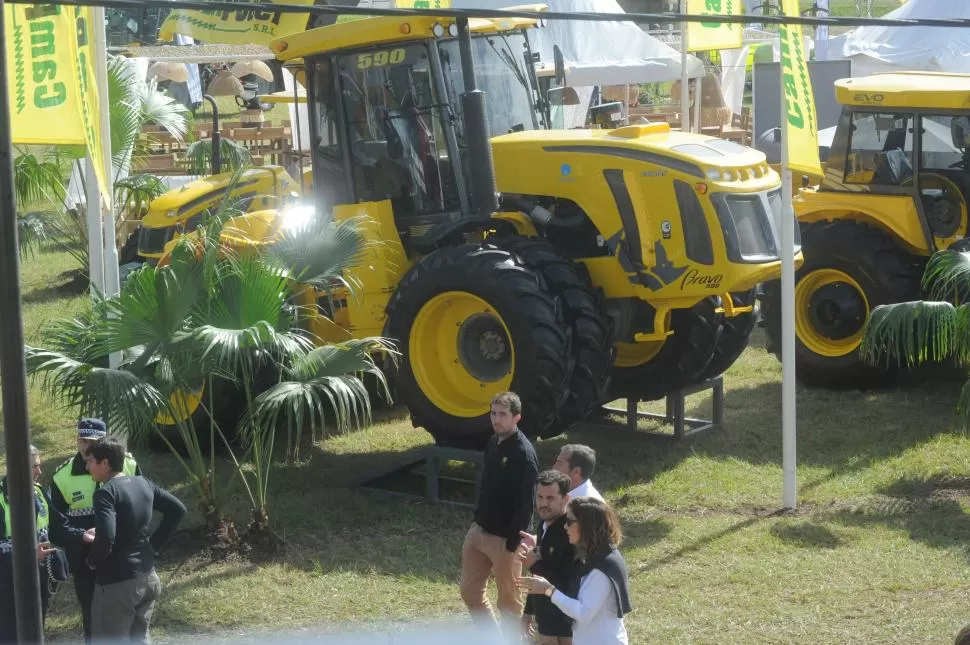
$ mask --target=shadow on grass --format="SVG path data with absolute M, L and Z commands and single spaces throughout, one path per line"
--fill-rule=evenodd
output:
M 797 453 L 799 465 L 828 469 L 827 475 L 800 484 L 801 491 L 807 490 L 848 473 L 862 470 L 952 430 L 955 420 L 954 407 L 962 383 L 954 380 L 935 380 L 877 391 L 831 391 L 798 387 Z M 600 488 L 617 488 L 646 482 L 673 468 L 689 456 L 696 455 L 719 460 L 734 459 L 751 464 L 780 464 L 782 449 L 781 384 L 774 382 L 735 387 L 730 374 L 725 379 L 724 426 L 677 441 L 630 432 L 619 418 L 607 426 L 590 423 L 579 424 L 568 433 L 570 442 L 587 443 L 597 451 L 600 475 L 596 482 Z M 711 394 L 701 394 L 687 399 L 687 411 L 690 417 L 711 418 Z M 643 429 L 653 422 L 640 421 Z
M 879 491 L 879 497 L 857 507 L 838 509 L 824 516 L 849 526 L 864 527 L 882 526 L 905 532 L 911 540 L 919 542 L 933 548 L 957 550 L 970 562 L 970 517 L 963 506 L 970 498 L 970 480 L 962 477 L 945 477 L 935 476 L 927 478 L 901 478 Z
M 840 546 L 842 541 L 840 537 L 823 525 L 808 521 L 792 522 L 779 522 L 772 525 L 769 530 L 772 535 L 786 544 L 807 549 L 834 549 Z
M 82 294 L 89 288 L 89 280 L 80 269 L 65 272 L 52 279 L 47 286 L 33 289 L 24 293 L 22 299 L 24 304 L 37 304 L 46 303 L 66 298 L 72 298 Z

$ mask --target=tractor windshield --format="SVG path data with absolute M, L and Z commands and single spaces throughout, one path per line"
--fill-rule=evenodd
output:
M 397 214 L 431 213 L 457 209 L 459 205 L 454 181 L 452 161 L 449 157 L 439 100 L 433 80 L 427 46 L 422 43 L 373 49 L 339 57 L 340 89 L 347 120 L 351 165 L 356 196 L 359 201 L 391 200 Z
M 488 116 L 490 129 L 489 136 L 496 136 L 513 131 L 538 129 L 541 117 L 532 83 L 533 75 L 531 57 L 525 32 L 516 32 L 481 35 L 475 35 L 471 40 L 477 82 L 480 89 L 487 93 Z M 461 112 L 461 95 L 464 89 L 458 40 L 448 40 L 440 43 L 439 48 L 445 84 L 451 102 L 457 113 Z

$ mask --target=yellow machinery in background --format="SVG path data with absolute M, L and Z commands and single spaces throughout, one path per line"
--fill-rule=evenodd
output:
M 305 72 L 312 147 L 312 186 L 306 186 L 303 206 L 262 210 L 237 217 L 232 228 L 246 231 L 244 245 L 272 244 L 286 218 L 305 216 L 308 206 L 338 222 L 357 217 L 367 222 L 366 237 L 376 242 L 353 276 L 361 289 L 355 296 L 302 290 L 301 324 L 323 342 L 378 334 L 395 339 L 403 356 L 393 380 L 398 400 L 409 408 L 414 423 L 427 429 L 440 445 L 479 446 L 490 436 L 489 399 L 500 390 L 515 390 L 525 402 L 521 428 L 533 437 L 554 436 L 607 401 L 621 397 L 652 399 L 720 374 L 738 358 L 754 325 L 755 288 L 780 274 L 777 220 L 781 211 L 780 179 L 757 150 L 708 136 L 671 131 L 666 124 L 633 125 L 610 130 L 553 130 L 549 126 L 552 107 L 538 84 L 527 33 L 535 21 L 407 17 L 374 18 L 323 27 L 274 41 L 273 49 L 287 65 L 301 64 Z M 179 212 L 178 195 L 165 195 L 152 211 Z M 229 174 L 207 179 L 210 188 L 229 186 Z M 189 189 L 182 199 L 202 199 Z
M 857 355 L 869 312 L 877 305 L 919 299 L 922 270 L 932 252 L 964 243 L 968 228 L 968 196 L 970 189 L 970 105 L 970 75 L 916 72 L 884 74 L 841 80 L 835 84 L 835 96 L 843 107 L 820 186 L 800 190 L 793 203 L 800 226 L 805 263 L 796 275 L 796 355 L 798 376 L 808 384 L 855 387 L 882 383 L 892 372 L 864 364 Z M 781 310 L 779 285 L 775 282 L 766 285 L 762 308 L 770 349 L 780 356 Z

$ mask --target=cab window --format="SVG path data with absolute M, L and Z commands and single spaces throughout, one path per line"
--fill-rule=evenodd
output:
M 913 139 L 912 130 L 914 119 L 912 114 L 856 112 L 852 114 L 848 151 L 845 169 L 845 183 L 892 187 L 905 185 L 912 182 L 913 168 Z

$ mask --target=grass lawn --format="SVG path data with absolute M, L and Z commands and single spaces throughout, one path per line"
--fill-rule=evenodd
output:
M 955 427 L 952 409 L 960 383 L 939 382 L 874 393 L 799 390 L 799 511 L 793 515 L 776 514 L 781 498 L 780 368 L 758 337 L 727 376 L 726 427 L 678 444 L 629 435 L 620 430 L 584 426 L 538 445 L 541 461 L 548 465 L 566 440 L 594 445 L 601 460 L 595 483 L 619 509 L 627 539 L 623 548 L 630 568 L 635 612 L 626 619 L 632 643 L 946 643 L 970 617 L 966 599 L 970 585 L 970 440 Z M 385 620 L 392 624 L 464 616 L 457 588 L 460 546 L 470 518 L 467 511 L 393 499 L 350 488 L 351 477 L 394 459 L 402 450 L 429 441 L 404 418 L 394 416 L 363 431 L 325 439 L 307 449 L 305 463 L 277 469 L 272 489 L 275 521 L 289 544 L 288 554 L 273 562 L 206 562 L 192 558 L 191 528 L 201 521 L 194 509 L 175 545 L 159 564 L 165 595 L 157 613 L 155 633 L 161 643 L 192 633 L 224 638 L 255 631 L 321 629 Z M 59 293 L 55 277 L 71 265 L 68 257 L 49 252 L 24 264 L 26 338 L 33 340 L 42 321 L 80 309 L 84 299 Z M 31 392 L 30 403 L 35 441 L 45 452 L 45 477 L 73 451 L 72 415 Z M 47 627 L 52 640 L 66 641 L 79 633 L 79 614 L 70 588 L 57 595 Z M 194 505 L 172 458 L 139 452 L 145 471 Z M 708 396 L 691 399 L 694 415 L 707 413 Z M 246 521 L 245 502 L 239 497 L 237 520 Z

